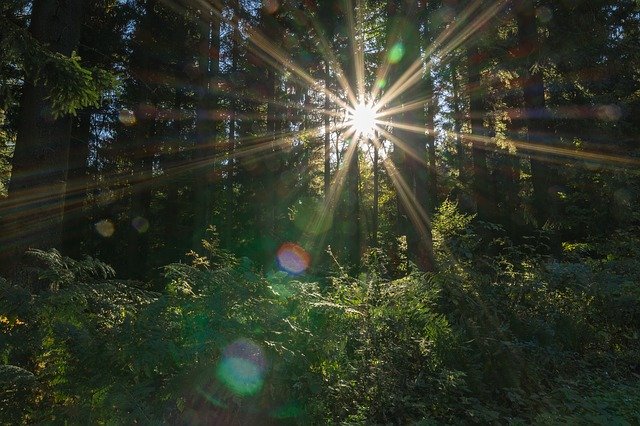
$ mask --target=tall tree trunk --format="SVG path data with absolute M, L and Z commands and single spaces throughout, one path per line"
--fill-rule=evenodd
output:
M 277 144 L 282 136 L 283 117 L 281 108 L 276 103 L 279 95 L 278 86 L 278 72 L 270 69 L 268 78 L 270 102 L 267 108 L 267 131 L 271 136 L 269 143 L 271 148 L 263 154 L 264 172 L 262 209 L 260 213 L 262 226 L 261 233 L 263 237 L 263 263 L 266 267 L 272 264 L 278 244 L 282 242 L 277 234 L 277 224 L 280 210 L 280 198 L 278 194 L 280 174 L 282 170 L 282 155 Z
M 436 141 L 435 124 L 435 116 L 437 112 L 437 99 L 434 88 L 434 82 L 429 68 L 424 82 L 429 99 L 425 113 L 425 119 L 427 130 L 427 134 L 426 138 L 428 155 L 428 209 L 430 213 L 434 212 L 437 206 L 437 176 L 435 139 Z
M 238 71 L 238 54 L 239 33 L 237 25 L 233 25 L 231 37 L 231 66 L 229 72 L 230 77 L 234 91 L 231 95 L 229 101 L 229 121 L 227 159 L 226 194 L 226 210 L 224 231 L 223 235 L 225 243 L 229 247 L 234 243 L 233 239 L 235 235 L 234 231 L 236 222 L 234 213 L 235 201 L 236 201 L 234 191 L 236 175 L 236 159 L 234 158 L 237 147 L 237 109 L 238 105 L 236 92 L 239 88 L 235 86 L 236 78 Z M 240 6 L 238 0 L 233 0 L 231 3 L 232 12 L 236 18 L 240 13 Z
M 185 240 L 180 225 L 181 208 L 179 191 L 184 181 L 176 174 L 176 170 L 181 164 L 181 154 L 179 149 L 183 141 L 184 121 L 180 118 L 175 118 L 172 124 L 172 129 L 165 141 L 165 151 L 161 158 L 161 166 L 164 172 L 164 181 L 162 185 L 162 191 L 166 191 L 167 196 L 162 217 L 164 219 L 165 235 L 164 255 L 159 258 L 163 262 L 169 261 L 171 262 L 178 261 L 188 248 L 183 245 Z M 174 110 L 180 111 L 187 106 L 188 96 L 182 88 L 176 88 Z M 187 239 L 189 246 L 192 241 Z
M 346 186 L 346 200 L 345 237 L 345 251 L 347 262 L 353 273 L 359 271 L 361 262 L 361 243 L 359 185 L 359 177 L 360 173 L 359 166 L 359 148 L 357 145 L 353 150 L 352 156 L 348 157 L 348 162 L 342 166 L 347 167 Z M 359 144 L 357 140 L 352 140 L 349 143 Z
M 427 100 L 425 110 L 426 140 L 428 156 L 428 209 L 429 213 L 433 213 L 437 205 L 437 184 L 436 151 L 435 142 L 436 140 L 435 117 L 437 113 L 438 105 L 438 100 L 435 91 L 435 87 L 430 58 L 426 58 L 425 73 L 423 80 L 424 95 Z M 427 14 L 427 5 L 420 1 L 419 8 L 424 12 L 420 14 L 423 19 L 422 32 L 422 44 L 425 51 L 432 45 L 434 37 L 433 36 L 434 29 L 431 27 L 432 23 Z
M 496 157 L 497 163 L 498 186 L 499 198 L 502 203 L 502 207 L 500 211 L 500 219 L 511 236 L 515 237 L 519 233 L 519 229 L 522 223 L 522 218 L 520 206 L 520 170 L 521 172 L 520 158 L 517 152 L 506 150 L 501 150 Z M 507 122 L 506 135 L 510 138 L 517 133 L 516 128 L 517 124 L 512 120 Z M 507 105 L 511 106 L 517 104 L 514 100 L 507 98 Z
M 464 188 L 466 182 L 465 151 L 461 135 L 462 125 L 462 110 L 457 67 L 453 64 L 451 74 L 453 105 L 453 121 L 455 137 L 456 152 L 458 172 L 458 180 L 462 188 Z
M 132 160 L 132 181 L 130 187 L 130 193 L 127 235 L 128 244 L 127 251 L 127 272 L 138 279 L 144 277 L 147 271 L 150 242 L 146 224 L 150 221 L 150 209 L 153 191 L 153 163 L 155 155 L 155 139 L 157 132 L 157 101 L 153 87 L 155 83 L 149 80 L 157 60 L 153 55 L 153 49 L 155 45 L 155 38 L 159 30 L 161 20 L 158 11 L 158 0 L 148 0 L 144 5 L 144 15 L 140 21 L 134 37 L 136 41 L 134 50 L 132 54 L 131 66 L 132 72 L 137 81 L 133 91 L 135 100 L 140 103 L 135 112 L 137 123 L 132 131 L 133 136 L 129 144 L 129 155 Z M 135 223 L 144 224 L 136 227 Z
M 197 112 L 196 124 L 195 153 L 194 158 L 196 169 L 193 175 L 194 179 L 194 219 L 192 245 L 193 250 L 200 248 L 202 239 L 206 236 L 206 229 L 213 224 L 212 215 L 215 170 L 216 164 L 214 163 L 217 152 L 216 139 L 217 128 L 218 98 L 214 93 L 219 75 L 220 35 L 221 24 L 215 10 L 204 10 L 208 24 L 206 32 L 203 37 L 199 59 L 202 78 L 199 82 L 199 92 L 196 106 Z
M 323 118 L 324 132 L 324 192 L 325 200 L 328 200 L 328 195 L 330 191 L 331 183 L 331 147 L 330 120 L 329 111 L 331 107 L 329 98 L 325 93 Z M 325 32 L 324 36 L 330 46 L 333 45 L 337 24 L 335 11 L 336 1 L 325 1 L 323 2 L 318 2 L 318 8 L 317 12 L 320 23 Z M 331 79 L 329 62 L 325 57 L 324 66 L 324 80 L 325 90 L 330 90 L 331 86 Z
M 348 140 L 341 138 L 347 145 L 344 163 L 342 167 L 346 167 L 344 231 L 346 260 L 353 275 L 360 270 L 361 262 L 361 229 L 359 179 L 360 171 L 359 162 L 360 140 L 355 139 L 355 135 L 351 135 Z M 363 48 L 355 37 L 347 35 L 347 44 L 349 51 L 355 53 L 355 57 L 348 54 L 344 64 L 347 79 L 356 90 L 356 97 L 364 96 L 358 90 L 358 73 L 356 69 L 358 65 L 355 58 L 360 57 Z M 347 11 L 343 10 L 343 16 L 348 26 Z M 364 101 L 360 97 L 358 101 Z M 364 140 L 364 136 L 359 137 Z
M 323 113 L 324 125 L 324 191 L 325 199 L 327 198 L 330 190 L 331 182 L 331 160 L 330 123 L 330 117 L 328 113 L 330 107 L 329 96 L 325 93 L 324 106 L 324 115 Z M 329 91 L 329 80 L 330 78 L 329 65 L 325 63 L 325 89 Z
M 144 117 L 137 127 L 136 138 L 140 143 L 140 148 L 134 151 L 135 158 L 129 212 L 130 227 L 128 229 L 128 262 L 127 269 L 130 274 L 137 278 L 143 278 L 148 270 L 150 243 L 147 224 L 150 220 L 150 209 L 153 191 L 153 166 L 154 154 L 151 148 L 156 135 L 155 115 Z M 143 225 L 135 226 L 136 222 Z
M 86 238 L 88 226 L 83 209 L 87 195 L 88 181 L 89 177 L 87 167 L 91 134 L 92 109 L 83 110 L 76 119 L 72 130 L 70 146 L 68 180 L 66 188 L 64 212 L 64 251 L 66 255 L 76 258 L 80 257 L 82 253 L 82 245 Z
M 371 247 L 378 247 L 379 212 L 379 190 L 380 192 L 379 183 L 379 139 L 377 131 L 375 135 L 376 141 L 374 145 L 373 174 L 373 209 L 372 232 L 372 238 Z
M 470 100 L 471 141 L 472 145 L 473 175 L 473 181 L 472 185 L 477 214 L 480 220 L 487 221 L 491 219 L 491 204 L 489 176 L 487 162 L 487 147 L 484 139 L 487 135 L 484 126 L 483 121 L 486 110 L 484 91 L 481 82 L 481 78 L 480 71 L 483 54 L 479 47 L 472 47 L 467 51 L 468 71 L 468 92 Z
M 396 136 L 406 144 L 406 152 L 402 152 L 398 157 L 398 167 L 405 187 L 397 190 L 405 193 L 397 195 L 402 200 L 403 223 L 404 233 L 407 239 L 408 258 L 422 271 L 433 271 L 435 267 L 431 227 L 427 214 L 429 201 L 428 186 L 428 174 L 426 141 L 410 131 L 396 129 Z M 388 4 L 389 17 L 401 19 L 399 39 L 404 44 L 405 54 L 398 63 L 394 75 L 399 76 L 420 58 L 418 25 L 415 21 L 416 10 L 413 2 L 406 0 L 400 5 Z M 398 114 L 398 122 L 415 125 L 423 121 L 423 117 L 419 117 L 416 111 L 411 110 Z M 399 102 L 403 103 L 409 100 L 411 96 L 406 90 L 399 98 Z
M 12 258 L 0 260 L 3 265 L 15 264 L 15 255 L 20 255 L 29 247 L 42 248 L 60 247 L 63 227 L 64 197 L 67 178 L 71 125 L 71 117 L 53 118 L 51 101 L 42 80 L 26 80 L 23 89 L 15 149 L 12 165 L 12 175 L 8 190 L 8 197 L 3 214 L 4 229 L 0 238 L 3 253 Z M 48 46 L 53 52 L 68 56 L 76 49 L 79 40 L 82 9 L 82 0 L 68 0 L 64 2 L 53 0 L 37 0 L 33 1 L 30 32 L 36 40 Z
M 523 86 L 525 117 L 528 129 L 528 136 L 529 142 L 537 144 L 545 144 L 544 139 L 548 130 L 547 124 L 543 117 L 545 108 L 543 75 L 540 67 L 535 66 L 540 53 L 534 4 L 532 0 L 521 0 L 517 12 L 519 49 L 526 57 L 526 65 L 523 70 Z M 553 183 L 555 170 L 549 164 L 539 157 L 539 153 L 531 152 L 531 171 L 533 187 L 533 209 L 538 226 L 542 226 L 553 217 L 555 201 L 550 194 L 550 190 Z

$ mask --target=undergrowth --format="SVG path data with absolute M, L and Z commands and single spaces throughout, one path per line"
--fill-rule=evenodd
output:
M 590 243 L 566 244 L 561 260 L 539 255 L 542 236 L 514 244 L 497 225 L 479 223 L 447 201 L 432 222 L 439 272 L 427 275 L 413 270 L 403 277 L 389 277 L 383 256 L 370 253 L 365 272 L 353 278 L 338 267 L 325 281 L 313 282 L 281 272 L 260 273 L 247 258 L 236 258 L 217 246 L 215 234 L 200 253 L 191 253 L 191 264 L 172 264 L 164 267 L 164 292 L 152 292 L 142 282 L 117 280 L 111 267 L 93 258 L 72 260 L 55 251 L 31 251 L 38 266 L 27 275 L 35 278 L 24 282 L 0 280 L 0 376 L 4 385 L 0 391 L 0 415 L 3 423 L 27 423 L 328 424 L 537 423 L 636 424 L 640 422 L 640 267 L 636 261 L 640 245 L 635 232 L 620 232 L 615 239 L 595 244 L 601 252 L 582 249 Z

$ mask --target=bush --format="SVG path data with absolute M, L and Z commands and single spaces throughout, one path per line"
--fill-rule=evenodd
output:
M 505 238 L 494 240 L 494 256 L 481 256 L 474 240 L 478 225 L 447 202 L 433 222 L 440 257 L 453 256 L 436 275 L 412 271 L 395 281 L 387 277 L 385 258 L 373 252 L 366 258 L 367 270 L 357 277 L 349 277 L 340 266 L 323 286 L 279 272 L 262 275 L 247 258 L 237 258 L 220 249 L 215 239 L 204 243 L 204 254 L 191 253 L 191 264 L 171 264 L 164 268 L 165 290 L 153 293 L 141 282 L 116 280 L 112 268 L 95 259 L 71 260 L 54 251 L 31 251 L 40 266 L 27 274 L 28 286 L 0 280 L 0 317 L 3 390 L 0 394 L 2 422 L 141 423 L 209 424 L 214 423 L 356 424 L 389 423 L 555 423 L 559 422 L 632 423 L 638 420 L 638 388 L 635 383 L 640 367 L 638 318 L 640 298 L 637 287 L 640 270 L 632 257 L 636 243 L 631 235 L 609 248 L 609 254 L 590 258 L 575 250 L 565 261 L 551 262 L 528 244 L 515 245 Z

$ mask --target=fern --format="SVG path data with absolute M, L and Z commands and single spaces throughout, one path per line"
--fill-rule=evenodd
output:
M 33 398 L 37 385 L 36 377 L 33 373 L 17 366 L 11 365 L 0 365 L 0 383 L 2 383 L 0 390 L 0 421 L 5 422 L 19 423 L 24 413 L 25 409 L 28 405 L 29 400 Z
M 110 266 L 98 260 L 88 256 L 79 261 L 63 256 L 55 249 L 46 251 L 35 249 L 29 249 L 27 254 L 40 262 L 44 266 L 36 267 L 40 279 L 50 283 L 51 289 L 54 290 L 77 283 L 82 283 L 97 278 L 105 279 L 115 276 L 115 270 Z

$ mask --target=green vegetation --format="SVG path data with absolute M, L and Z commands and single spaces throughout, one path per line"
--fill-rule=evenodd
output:
M 366 269 L 355 279 L 338 270 L 318 283 L 277 272 L 264 277 L 247 258 L 237 259 L 209 241 L 200 255 L 193 252 L 191 264 L 171 264 L 164 268 L 164 291 L 150 291 L 140 282 L 114 279 L 111 267 L 90 257 L 77 262 L 55 252 L 31 251 L 40 266 L 29 273 L 30 288 L 4 281 L 1 288 L 3 366 L 2 417 L 7 421 L 97 423 L 151 423 L 185 421 L 191 424 L 277 422 L 296 424 L 445 423 L 476 423 L 555 424 L 559 423 L 632 424 L 640 421 L 639 359 L 640 269 L 635 252 L 640 248 L 638 233 L 619 235 L 608 256 L 584 257 L 572 252 L 570 261 L 559 262 L 533 255 L 536 246 L 514 246 L 505 238 L 492 258 L 480 255 L 476 234 L 480 230 L 451 203 L 445 203 L 433 224 L 442 265 L 453 256 L 460 259 L 432 275 L 415 271 L 399 279 L 388 278 L 378 255 L 372 251 Z
M 356 425 L 523 424 L 640 425 L 640 2 L 627 0 L 0 0 L 0 424 Z

